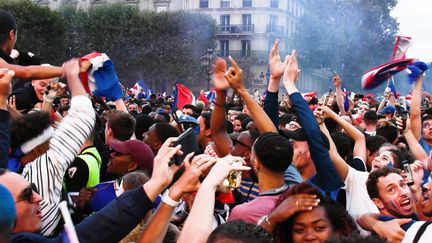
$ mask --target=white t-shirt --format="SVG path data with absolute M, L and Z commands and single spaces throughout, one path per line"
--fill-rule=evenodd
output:
M 370 198 L 367 191 L 366 184 L 369 174 L 368 172 L 358 171 L 351 167 L 349 167 L 349 171 L 345 180 L 346 200 L 346 208 L 350 215 L 356 220 L 358 216 L 369 213 L 379 214 L 379 210 Z M 359 227 L 359 229 L 363 235 L 369 234 Z
M 426 221 L 419 221 L 415 223 L 406 231 L 405 236 L 402 242 L 403 243 L 412 243 L 419 229 L 425 222 Z M 419 243 L 430 243 L 432 239 L 432 224 L 430 225 L 428 225 L 428 226 L 420 238 L 418 242 Z

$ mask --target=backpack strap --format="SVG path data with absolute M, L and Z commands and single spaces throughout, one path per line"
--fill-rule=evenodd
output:
M 430 222 L 425 222 L 419 229 L 416 234 L 414 240 L 413 238 L 413 243 L 418 243 L 418 242 L 420 238 L 423 234 L 429 225 L 432 224 L 432 221 L 428 221 Z

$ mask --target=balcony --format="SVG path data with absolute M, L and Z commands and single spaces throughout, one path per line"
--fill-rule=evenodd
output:
M 254 33 L 254 26 L 253 24 L 247 25 L 239 24 L 241 25 L 219 25 L 218 28 L 220 33 L 218 34 L 247 34 Z
M 277 25 L 267 25 L 266 28 L 266 33 L 280 35 L 285 35 L 284 28 L 283 26 Z
M 215 52 L 216 56 L 224 57 L 228 57 L 230 55 L 237 61 L 244 61 L 259 62 L 264 63 L 268 62 L 269 56 L 269 51 L 265 51 L 257 50 L 253 51 L 241 50 L 232 50 L 224 51 L 218 50 L 216 51 Z M 284 60 L 286 53 L 282 53 L 280 52 L 281 59 Z

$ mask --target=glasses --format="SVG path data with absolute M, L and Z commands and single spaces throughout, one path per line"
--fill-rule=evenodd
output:
M 111 150 L 111 154 L 114 156 L 124 156 L 128 154 L 121 153 L 116 151 L 112 149 Z
M 432 125 L 432 124 L 426 122 L 423 124 L 423 128 L 425 129 L 429 129 Z
M 236 144 L 239 144 L 249 149 L 251 149 L 251 146 L 249 146 L 242 142 L 238 140 L 234 139 L 231 141 L 233 141 L 233 145 L 236 146 Z
M 30 203 L 34 203 L 33 198 L 33 192 L 38 193 L 38 191 L 36 185 L 33 183 L 31 183 L 27 188 L 23 189 L 23 190 L 19 196 L 19 199 L 16 201 L 14 202 L 16 203 L 27 200 Z

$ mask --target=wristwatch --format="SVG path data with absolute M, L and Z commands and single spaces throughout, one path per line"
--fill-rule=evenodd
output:
M 166 189 L 164 193 L 163 192 L 162 201 L 163 202 L 173 207 L 177 207 L 181 202 L 181 199 L 180 201 L 176 201 L 172 199 L 169 195 L 169 189 Z

